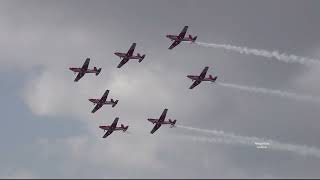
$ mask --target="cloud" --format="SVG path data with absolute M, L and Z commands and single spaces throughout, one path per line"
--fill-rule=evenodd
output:
M 61 165 L 59 168 L 60 174 L 56 176 L 76 178 L 74 177 L 117 177 L 115 178 L 124 177 L 130 177 L 131 169 L 139 169 L 139 171 L 153 171 L 159 169 L 164 168 L 164 164 L 157 154 L 157 153 L 161 148 L 156 141 L 153 137 L 146 138 L 142 138 L 138 136 L 129 136 L 120 132 L 115 132 L 107 139 L 103 139 L 99 137 L 91 135 L 85 135 L 56 139 L 38 138 L 36 145 L 40 153 L 40 156 L 49 161 L 53 160 L 54 157 L 59 158 L 59 162 Z M 92 168 L 87 175 L 83 176 L 85 171 L 88 166 Z M 117 170 L 117 172 L 111 172 L 111 169 Z M 101 172 L 102 169 L 106 169 L 108 171 Z M 137 177 L 143 177 L 141 174 Z M 146 133 L 144 136 L 148 136 Z
M 11 172 L 7 173 L 2 173 L 2 175 L 0 177 L 2 179 L 34 179 L 39 177 L 32 172 L 26 169 L 19 169 L 17 170 L 12 170 Z M 7 174 L 8 175 L 3 175 L 3 174 Z
M 315 94 L 319 94 L 320 86 L 318 83 L 315 83 L 320 75 L 320 67 L 318 66 L 312 66 L 311 68 L 306 71 L 302 72 L 300 76 L 296 78 L 294 82 L 298 87 L 300 89 L 306 91 L 308 91 Z M 312 54 L 317 57 L 319 57 L 320 55 L 320 48 L 318 48 L 309 54 Z
M 2 4 L 0 14 L 1 25 L 0 35 L 1 41 L 0 46 L 2 54 L 0 71 L 11 77 L 21 73 L 24 85 L 20 92 L 24 103 L 34 115 L 24 120 L 31 124 L 30 127 L 38 128 L 39 121 L 34 122 L 32 117 L 39 120 L 63 120 L 74 119 L 73 123 L 84 127 L 86 131 L 78 132 L 73 127 L 67 130 L 73 132 L 72 136 L 61 136 L 61 131 L 57 131 L 51 135 L 39 133 L 39 141 L 32 145 L 35 153 L 20 160 L 15 157 L 9 160 L 16 163 L 35 161 L 41 168 L 33 167 L 28 170 L 39 177 L 83 178 L 120 177 L 129 178 L 160 177 L 169 178 L 253 177 L 270 176 L 286 177 L 293 173 L 306 177 L 310 177 L 320 174 L 309 167 L 318 167 L 318 163 L 311 160 L 300 166 L 302 159 L 292 159 L 288 156 L 275 154 L 265 154 L 247 149 L 226 147 L 222 145 L 202 144 L 175 140 L 172 136 L 183 132 L 163 126 L 155 136 L 149 135 L 152 125 L 145 120 L 149 117 L 158 117 L 164 108 L 169 108 L 168 116 L 178 120 L 182 124 L 197 125 L 197 127 L 215 128 L 250 136 L 281 138 L 286 142 L 295 142 L 316 141 L 318 136 L 317 123 L 310 124 L 311 119 L 318 117 L 317 111 L 310 110 L 310 106 L 301 103 L 297 105 L 289 101 L 280 101 L 262 96 L 249 96 L 242 92 L 228 90 L 204 83 L 191 92 L 188 88 L 191 83 L 185 76 L 190 73 L 198 73 L 205 64 L 213 68 L 213 72 L 222 79 L 243 84 L 250 84 L 275 89 L 279 85 L 286 87 L 300 75 L 302 68 L 282 63 L 266 63 L 254 60 L 257 56 L 242 56 L 236 53 L 227 53 L 211 49 L 180 45 L 173 51 L 168 51 L 169 41 L 164 36 L 166 32 L 173 32 L 185 23 L 190 23 L 191 33 L 199 34 L 200 39 L 234 42 L 249 41 L 244 43 L 254 47 L 273 47 L 297 54 L 304 54 L 293 51 L 298 47 L 309 48 L 315 39 L 311 35 L 307 41 L 304 29 L 296 29 L 296 22 L 303 23 L 317 20 L 317 16 L 309 18 L 306 12 L 302 19 L 289 11 L 290 19 L 286 17 L 287 13 L 277 13 L 275 7 L 283 7 L 271 3 L 255 4 L 255 11 L 248 11 L 247 5 L 230 3 L 200 3 L 191 1 L 181 9 L 178 1 L 168 8 L 167 3 L 159 2 L 97 1 L 93 3 L 85 1 L 51 2 L 34 1 L 25 3 L 8 1 Z M 119 61 L 112 53 L 117 50 L 126 51 L 132 41 L 137 41 L 137 51 L 147 54 L 146 59 L 140 63 L 136 61 L 129 62 L 120 69 L 115 68 Z M 91 66 L 103 67 L 100 76 L 86 75 L 77 83 L 73 82 L 75 75 L 67 68 L 71 66 L 81 66 L 86 57 L 91 57 Z M 98 125 L 111 123 L 119 115 L 121 123 L 128 124 L 132 134 L 116 132 L 107 139 L 102 139 L 103 131 L 99 129 Z M 100 97 L 106 89 L 111 89 L 109 96 L 120 101 L 114 109 L 107 105 L 91 115 L 92 105 L 87 98 Z M 304 88 L 309 91 L 316 80 L 311 79 Z M 289 3 L 291 7 L 300 7 L 308 3 Z M 260 17 L 271 18 L 263 21 L 255 16 L 258 8 Z M 24 138 L 19 138 L 19 147 L 24 148 Z M 232 61 L 240 58 L 253 60 L 252 61 Z M 312 26 L 309 30 L 317 34 L 317 28 Z M 293 30 L 284 28 L 288 25 L 295 25 Z M 299 20 L 290 24 L 293 16 Z M 309 131 L 299 131 L 302 126 Z M 292 88 L 303 88 L 294 84 Z M 259 158 L 263 159 L 263 163 L 257 162 Z M 48 121 L 46 129 L 52 124 Z M 59 121 L 61 126 L 65 125 L 63 121 Z M 248 25 L 247 17 L 252 20 Z M 211 11 L 202 11 L 208 7 Z M 17 151 L 23 155 L 24 151 Z M 31 128 L 25 131 L 35 130 Z M 25 118 L 17 115 L 21 119 Z
M 51 68 L 49 67 L 44 69 L 33 78 L 26 82 L 24 90 L 21 92 L 25 103 L 33 113 L 39 116 L 46 116 L 58 118 L 64 117 L 69 118 L 76 119 L 87 128 L 87 135 L 57 139 L 43 139 L 39 141 L 40 143 L 39 151 L 44 152 L 43 156 L 47 157 L 54 156 L 58 156 L 65 164 L 66 171 L 61 170 L 65 177 L 80 177 L 76 174 L 83 169 L 84 164 L 90 164 L 95 167 L 98 166 L 107 167 L 112 166 L 126 168 L 134 166 L 139 169 L 144 168 L 151 170 L 164 166 L 158 157 L 157 152 L 162 149 L 159 140 L 149 136 L 149 132 L 152 127 L 146 120 L 147 116 L 142 114 L 150 108 L 157 112 L 156 116 L 160 115 L 163 107 L 158 105 L 171 103 L 172 95 L 162 81 L 155 78 L 150 70 L 144 70 L 130 71 L 124 75 L 117 72 L 104 72 L 97 76 L 90 74 L 86 75 L 77 83 L 73 82 L 74 75 L 70 72 L 66 70 Z M 97 125 L 109 124 L 120 114 L 120 123 L 129 125 L 129 132 L 140 133 L 144 135 L 136 136 L 120 132 L 115 132 L 107 139 L 102 139 L 103 132 Z M 92 103 L 88 101 L 88 98 L 100 98 L 106 89 L 110 89 L 109 98 L 119 99 L 118 105 L 113 108 L 107 105 L 102 108 L 94 114 L 90 114 L 93 107 Z M 108 177 L 121 177 L 122 174 L 117 175 L 110 173 Z M 131 176 L 128 174 L 124 173 L 125 178 Z M 154 93 L 159 95 L 154 99 Z

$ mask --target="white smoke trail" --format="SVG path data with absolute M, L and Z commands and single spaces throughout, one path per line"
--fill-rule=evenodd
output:
M 307 155 L 314 156 L 318 158 L 320 158 L 320 149 L 317 148 L 304 145 L 299 145 L 283 143 L 272 140 L 266 140 L 263 138 L 251 137 L 235 135 L 231 133 L 226 133 L 222 131 L 210 130 L 201 129 L 179 125 L 180 126 L 176 126 L 184 129 L 197 131 L 205 133 L 209 133 L 220 137 L 221 138 L 214 137 L 192 136 L 186 136 L 182 137 L 184 138 L 199 142 L 214 143 L 235 144 L 253 146 L 257 147 L 257 144 L 266 143 L 268 144 L 267 149 L 271 149 L 275 150 L 286 151 L 297 153 L 297 154 L 306 156 Z
M 190 140 L 198 142 L 213 143 L 220 144 L 224 144 L 245 145 L 253 145 L 255 144 L 251 144 L 240 142 L 238 142 L 230 138 L 216 137 L 197 136 L 196 136 L 188 135 L 181 135 L 173 137 L 177 139 Z
M 254 137 L 239 136 L 232 133 L 224 133 L 226 132 L 219 130 L 221 131 L 215 130 L 209 130 L 197 128 L 180 125 L 176 125 L 176 127 L 177 127 L 189 130 L 212 134 L 216 136 L 219 136 L 225 138 L 229 138 L 234 139 L 239 141 L 237 142 L 242 142 L 244 144 L 253 144 L 255 142 L 267 142 L 268 140 L 262 138 Z
M 269 89 L 256 87 L 252 87 L 234 84 L 229 83 L 225 83 L 217 82 L 216 84 L 224 87 L 228 87 L 241 90 L 250 92 L 261 93 L 278 96 L 302 101 L 306 101 L 311 102 L 320 103 L 320 99 L 313 96 L 306 95 L 302 95 L 290 92 Z
M 265 57 L 270 59 L 273 58 L 278 59 L 276 60 L 288 63 L 299 63 L 305 65 L 320 64 L 320 60 L 316 59 L 312 59 L 310 58 L 297 56 L 284 53 L 280 53 L 277 51 L 270 51 L 259 49 L 253 49 L 245 47 L 236 46 L 224 44 L 205 43 L 203 42 L 195 42 L 195 44 L 206 47 L 219 48 L 226 49 L 224 50 L 229 50 L 241 53 L 242 54 L 253 55 Z

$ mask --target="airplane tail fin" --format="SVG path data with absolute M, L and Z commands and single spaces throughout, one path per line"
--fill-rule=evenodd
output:
M 122 127 L 123 132 L 126 132 L 128 128 L 128 126 L 123 126 L 125 125 L 121 124 L 121 129 Z
M 213 77 L 211 76 L 213 75 L 209 75 L 209 78 L 211 82 L 215 82 L 217 80 L 217 76 Z
M 97 69 L 95 66 L 94 69 L 96 72 L 95 74 L 97 75 L 95 76 L 99 75 L 100 71 L 101 73 L 101 68 Z
M 140 58 L 139 60 L 139 64 L 145 57 L 145 54 L 141 56 L 140 55 L 139 53 Z
M 112 98 L 111 101 L 113 103 L 112 107 L 115 107 L 117 104 L 119 100 L 114 101 Z

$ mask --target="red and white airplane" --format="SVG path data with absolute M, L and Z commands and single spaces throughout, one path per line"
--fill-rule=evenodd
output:
M 122 123 L 120 127 L 117 127 L 117 122 L 118 124 L 119 117 L 116 117 L 112 124 L 110 125 L 102 125 L 98 127 L 104 130 L 104 132 L 107 131 L 102 138 L 106 138 L 108 136 L 114 131 L 122 130 L 124 133 L 128 128 L 130 126 L 124 126 Z
M 209 68 L 210 67 L 205 67 L 201 73 L 200 76 L 194 75 L 188 75 L 187 77 L 191 79 L 192 81 L 196 81 L 189 87 L 189 89 L 193 89 L 194 87 L 198 85 L 203 81 L 208 81 L 215 82 L 217 78 L 217 76 L 213 77 L 211 76 L 213 75 L 208 75 L 210 76 L 206 78 L 206 76 L 205 78 L 207 72 Z
M 144 55 L 140 55 L 138 52 L 136 56 L 134 55 L 133 54 L 134 50 L 136 46 L 136 43 L 133 43 L 127 53 L 116 52 L 113 54 L 117 55 L 120 59 L 123 58 L 122 60 L 117 67 L 118 68 L 120 68 L 131 59 L 138 59 L 139 63 L 145 58 L 145 53 Z
M 169 121 L 165 121 L 166 116 L 168 109 L 164 109 L 164 110 L 159 119 L 154 119 L 150 118 L 147 120 L 154 124 L 156 124 L 153 129 L 152 129 L 150 133 L 152 134 L 161 127 L 162 124 L 170 124 L 171 126 L 171 128 L 175 126 L 176 120 L 173 120 L 173 121 L 170 119 L 167 120 Z
M 171 39 L 171 41 L 174 41 L 172 45 L 167 49 L 171 49 L 169 50 L 173 49 L 176 46 L 182 42 L 180 41 L 186 41 L 195 42 L 197 38 L 197 36 L 193 37 L 191 36 L 193 35 L 187 35 L 189 36 L 185 37 L 188 27 L 189 26 L 184 26 L 183 30 L 181 31 L 179 35 L 166 35 L 167 38 Z
M 106 90 L 102 97 L 100 98 L 102 99 L 89 99 L 89 101 L 93 103 L 95 105 L 96 105 L 92 111 L 92 113 L 94 113 L 104 105 L 108 104 L 112 104 L 112 107 L 115 107 L 117 105 L 118 101 L 119 100 L 115 100 L 115 102 L 111 97 L 111 100 L 110 101 L 106 101 L 107 98 L 109 93 L 109 90 Z
M 76 82 L 82 78 L 86 73 L 95 73 L 96 75 L 96 76 L 101 72 L 101 68 L 97 69 L 95 66 L 94 69 L 88 69 L 88 67 L 90 62 L 90 58 L 87 58 L 84 63 L 82 67 L 80 68 L 76 68 L 74 67 L 68 68 L 75 73 L 79 73 L 78 74 L 75 79 L 74 81 Z

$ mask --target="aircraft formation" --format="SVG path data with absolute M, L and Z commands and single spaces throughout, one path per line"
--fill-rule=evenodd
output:
M 133 54 L 137 43 L 132 43 L 129 49 L 126 53 L 120 52 L 114 52 L 115 55 L 122 59 L 116 68 L 120 68 L 124 65 L 130 60 L 137 60 L 140 64 L 146 56 L 145 54 L 142 55 L 139 53 L 136 55 Z M 178 45 L 183 41 L 194 43 L 198 37 L 190 35 L 186 36 L 187 31 L 189 26 L 184 26 L 181 32 L 177 35 L 167 35 L 166 37 L 173 41 L 173 42 L 168 49 L 171 50 Z M 73 82 L 78 82 L 85 74 L 90 73 L 95 73 L 96 76 L 98 76 L 102 68 L 93 67 L 93 69 L 89 69 L 90 58 L 86 58 L 84 64 L 80 67 L 70 67 L 69 69 L 75 73 L 78 73 Z M 93 98 L 87 99 L 95 105 L 95 106 L 91 113 L 94 113 L 105 105 L 110 105 L 115 108 L 119 100 L 115 100 L 111 97 L 109 101 L 107 100 L 110 90 L 106 90 L 100 99 Z M 167 121 L 165 121 L 168 109 L 164 109 L 159 118 L 158 119 L 150 118 L 146 119 L 153 124 L 155 124 L 153 128 L 150 133 L 153 134 L 163 125 L 170 125 L 171 128 L 175 126 L 177 120 L 171 120 L 169 117 Z M 215 82 L 217 80 L 217 76 L 210 75 L 206 77 L 207 72 L 210 67 L 206 66 L 199 75 L 187 75 L 187 78 L 191 79 L 194 83 L 188 89 L 192 89 L 199 85 L 203 81 Z M 118 127 L 117 126 L 120 117 L 116 117 L 113 122 L 109 125 L 102 125 L 98 127 L 106 131 L 102 138 L 106 138 L 115 131 L 121 131 L 126 132 L 129 126 L 126 126 L 122 124 Z

